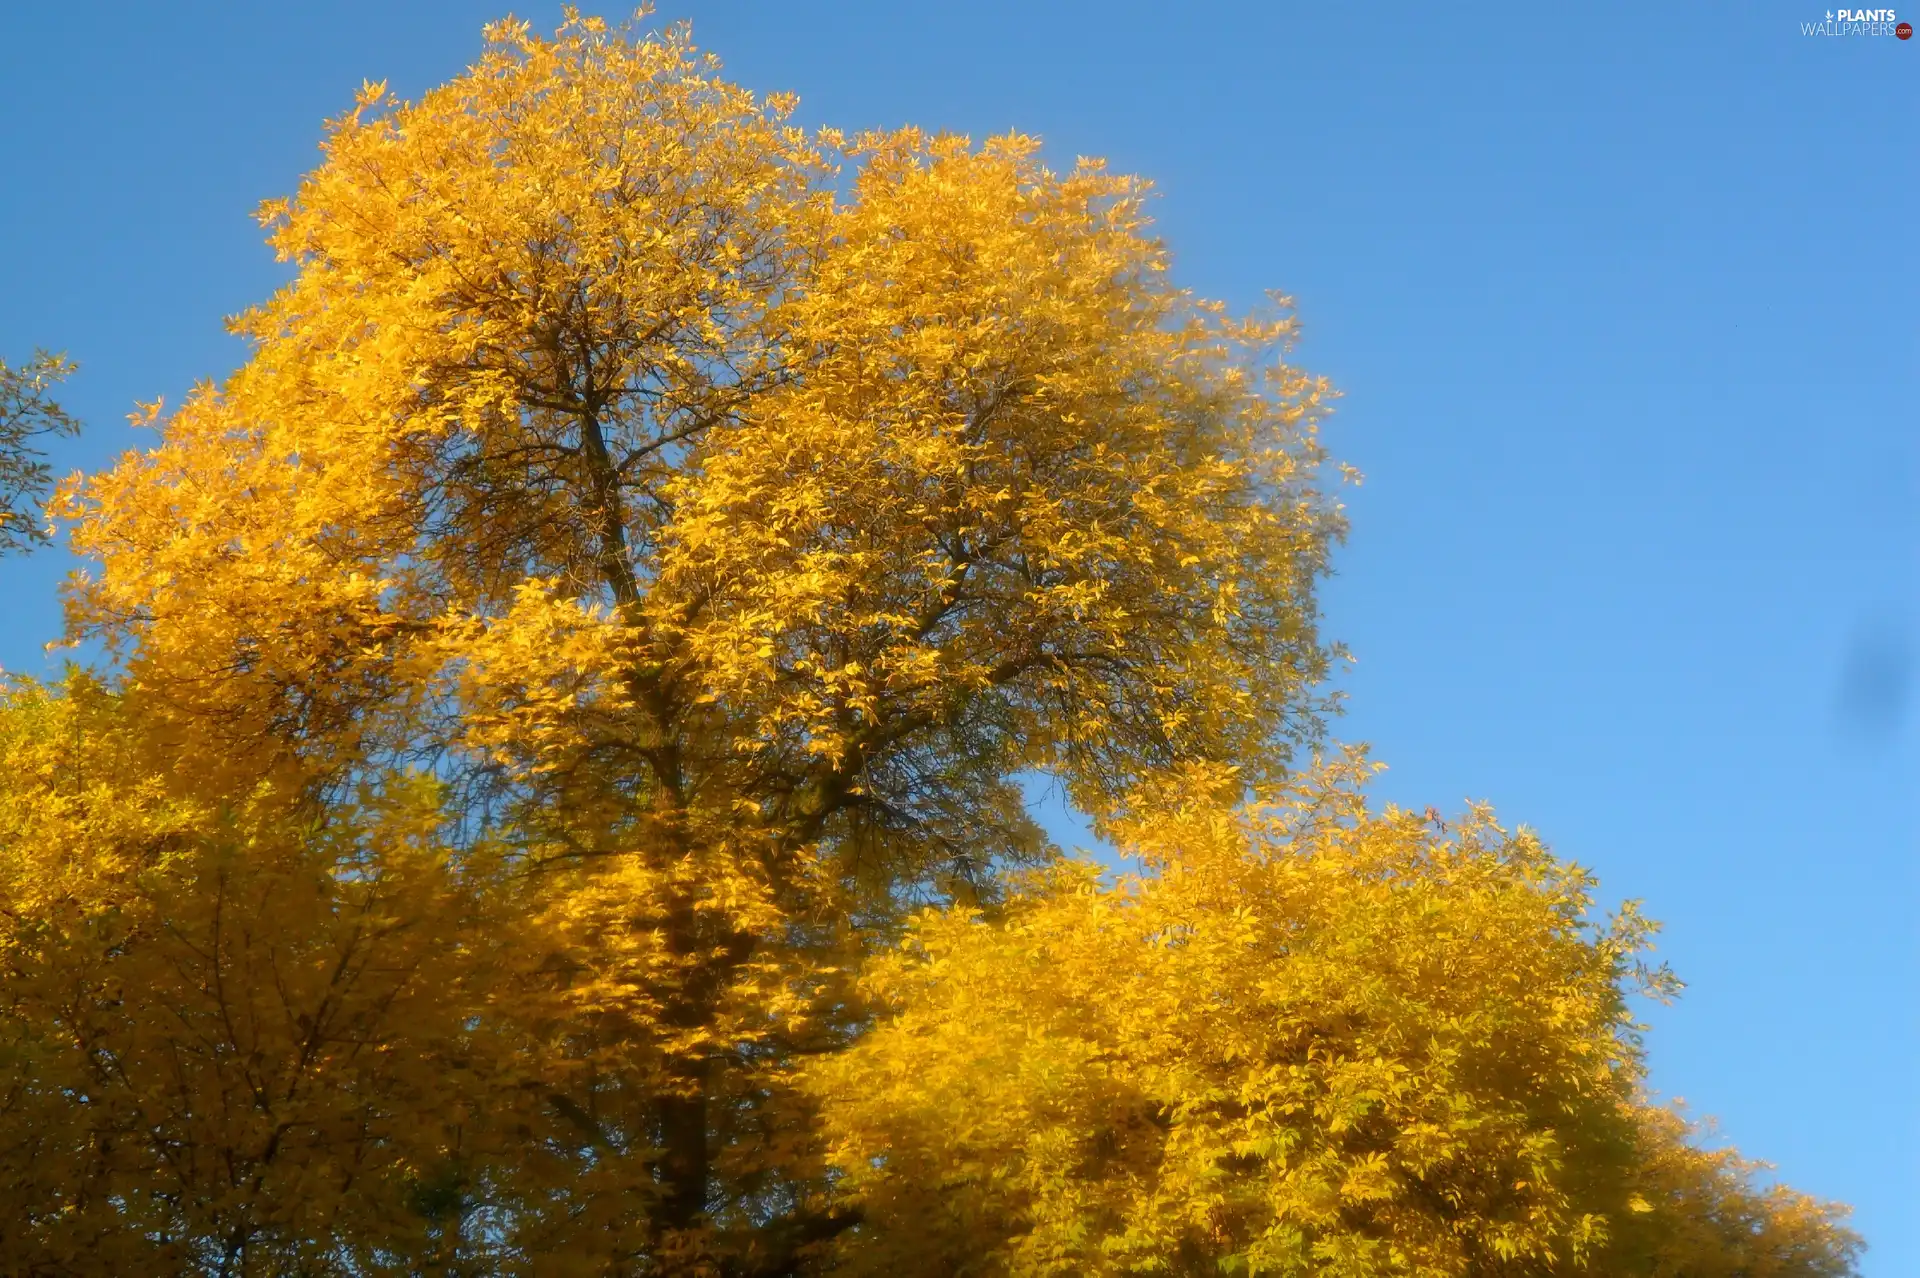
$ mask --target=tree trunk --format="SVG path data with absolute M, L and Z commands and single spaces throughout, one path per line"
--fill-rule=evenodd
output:
M 658 1168 L 663 1194 L 658 1219 L 661 1232 L 682 1231 L 698 1227 L 706 1211 L 710 1177 L 710 1154 L 708 1140 L 708 1089 L 711 1069 L 709 1060 L 702 1057 L 674 1065 L 674 1080 L 685 1092 L 662 1096 L 658 1103 L 661 1150 Z

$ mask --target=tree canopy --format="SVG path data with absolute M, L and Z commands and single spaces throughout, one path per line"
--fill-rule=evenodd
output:
M 72 362 L 59 355 L 37 350 L 24 366 L 14 367 L 0 359 L 0 554 L 32 548 L 48 541 L 40 508 L 52 486 L 52 471 L 38 442 L 44 437 L 72 436 L 78 432 L 78 422 L 51 397 L 51 390 L 75 370 Z
M 145 418 L 158 439 L 62 489 L 55 506 L 88 566 L 69 586 L 69 639 L 98 641 L 103 662 L 52 687 L 15 680 L 0 711 L 0 1185 L 0 1269 L 15 1273 L 789 1275 L 820 1273 L 1846 1274 L 1856 1245 L 1831 1207 L 1771 1190 L 1645 1100 L 1628 996 L 1645 927 L 1594 924 L 1586 878 L 1482 814 L 1445 839 L 1405 813 L 1367 811 L 1354 762 L 1319 767 L 1329 662 L 1313 591 L 1343 526 L 1316 431 L 1332 391 L 1288 362 L 1290 310 L 1242 319 L 1177 287 L 1143 209 L 1147 186 L 1089 161 L 1057 173 L 1032 140 L 800 129 L 790 100 L 729 85 L 679 26 L 651 36 L 573 15 L 552 39 L 503 22 L 470 72 L 410 103 L 368 84 L 296 194 L 261 211 L 292 282 L 234 323 L 250 344 L 242 369 Z M 1116 885 L 1053 847 L 1027 813 L 1020 780 L 1039 771 L 1152 868 Z
M 1781 1188 L 1757 1189 L 1749 1163 L 1694 1147 L 1685 1118 L 1644 1099 L 1641 1043 L 1625 999 L 1673 992 L 1671 975 L 1643 961 L 1650 928 L 1631 904 L 1602 925 L 1594 920 L 1590 876 L 1553 858 L 1532 834 L 1503 831 L 1483 807 L 1456 825 L 1366 803 L 1357 753 L 1239 810 L 1165 790 L 1122 830 L 1123 845 L 1150 868 L 1114 886 L 1077 861 L 1040 871 L 996 921 L 966 909 L 920 915 L 904 947 L 870 965 L 862 980 L 885 1014 L 875 1031 L 808 1071 L 845 1184 L 878 1227 L 848 1239 L 846 1273 L 1659 1274 L 1846 1274 L 1851 1249 L 1833 1208 Z

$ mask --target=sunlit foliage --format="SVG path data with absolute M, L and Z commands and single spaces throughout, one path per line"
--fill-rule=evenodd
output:
M 864 982 L 886 1013 L 878 1030 L 812 1070 L 846 1193 L 866 1217 L 840 1244 L 846 1273 L 1505 1275 L 1510 1274 L 1846 1274 L 1853 1244 L 1833 1209 L 1784 1190 L 1757 1191 L 1737 1158 L 1695 1151 L 1683 1120 L 1640 1099 L 1641 1055 L 1625 996 L 1668 993 L 1672 978 L 1640 961 L 1648 928 L 1630 906 L 1604 927 L 1592 925 L 1591 880 L 1480 810 L 1446 831 L 1410 812 L 1366 810 L 1354 759 L 1249 809 L 1165 796 L 1124 832 L 1150 872 L 1109 886 L 1093 865 L 1068 862 L 1038 876 L 994 920 L 964 909 L 923 914 L 898 953 L 871 965 Z
M 1587 933 L 1585 880 L 1483 822 L 1444 844 L 1404 816 L 1366 817 L 1349 787 L 1289 788 L 1328 708 L 1313 588 L 1343 521 L 1321 484 L 1325 383 L 1287 364 L 1289 310 L 1242 320 L 1177 288 L 1145 214 L 1146 185 L 1089 162 L 1049 169 L 1035 140 L 802 130 L 790 99 L 733 87 L 678 27 L 651 37 L 574 16 L 549 40 L 507 21 L 468 74 L 409 103 L 372 84 L 328 131 L 321 166 L 261 216 L 292 280 L 234 323 L 250 350 L 238 372 L 142 419 L 158 436 L 54 502 L 87 566 L 69 587 L 69 637 L 101 660 L 52 687 L 11 683 L 0 715 L 0 1197 L 0 1273 L 727 1275 L 1255 1270 L 1340 1273 L 1665 1272 L 1844 1273 L 1848 1243 L 1822 1206 L 1748 1190 L 1742 1169 L 1633 1099 L 1638 1063 L 1620 1002 L 1639 927 Z M 1155 863 L 1157 876 L 1111 891 L 1053 849 L 1027 814 L 1020 780 L 1037 769 Z M 57 426 L 44 368 L 16 400 Z M 1249 793 L 1281 804 L 1264 817 L 1230 815 Z

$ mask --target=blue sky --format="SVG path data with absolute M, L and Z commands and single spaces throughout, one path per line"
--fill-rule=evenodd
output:
M 807 122 L 1040 133 L 1059 161 L 1096 154 L 1159 183 L 1157 214 L 1184 283 L 1244 307 L 1274 287 L 1296 296 L 1308 334 L 1296 356 L 1345 390 L 1329 440 L 1369 478 L 1347 497 L 1355 529 L 1325 596 L 1329 630 L 1357 652 L 1342 738 L 1368 741 L 1390 766 L 1381 794 L 1420 807 L 1486 798 L 1667 922 L 1662 952 L 1690 986 L 1679 1005 L 1652 1013 L 1653 1078 L 1798 1187 L 1855 1203 L 1873 1278 L 1920 1273 L 1920 874 L 1912 809 L 1920 784 L 1911 684 L 1920 643 L 1920 254 L 1920 41 L 1802 36 L 1826 11 L 1803 1 L 1633 7 L 1220 4 L 686 4 L 672 9 L 745 85 L 798 91 Z M 127 5 L 13 6 L 0 50 L 0 357 L 64 348 L 84 369 L 67 400 L 94 428 L 62 461 L 92 465 L 136 441 L 121 423 L 131 404 L 228 371 L 242 355 L 219 322 L 281 279 L 249 216 L 259 199 L 288 192 L 363 77 L 413 95 L 470 62 L 493 4 Z M 1 567 L 0 665 L 32 670 L 57 626 L 57 554 Z M 518 10 L 550 27 L 556 6 Z

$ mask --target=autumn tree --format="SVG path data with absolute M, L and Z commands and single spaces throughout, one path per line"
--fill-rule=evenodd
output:
M 99 644 L 101 668 L 0 695 L 0 1200 L 0 1272 L 358 1275 L 1183 1272 L 1844 1274 L 1852 1244 L 1824 1206 L 1754 1189 L 1742 1163 L 1698 1150 L 1681 1120 L 1640 1102 L 1638 1051 L 1622 1007 L 1640 932 L 1588 930 L 1585 879 L 1483 821 L 1442 840 L 1403 814 L 1367 815 L 1348 781 L 1292 776 L 1319 736 L 1327 663 L 1313 593 L 1342 520 L 1320 484 L 1326 385 L 1286 363 L 1290 313 L 1240 319 L 1177 288 L 1143 210 L 1148 188 L 1091 162 L 1050 170 L 1033 140 L 801 130 L 791 100 L 731 86 L 679 27 L 648 37 L 573 15 L 552 39 L 503 22 L 470 72 L 410 103 L 369 84 L 295 194 L 262 210 L 291 282 L 234 323 L 250 347 L 239 371 L 144 419 L 158 437 L 55 501 L 87 568 L 69 587 L 69 639 Z M 1028 817 L 1019 780 L 1038 770 L 1156 869 L 1118 889 L 1060 857 Z M 7 421 L 60 426 L 37 364 Z
M 471 1114 L 485 1101 L 493 1131 L 542 1120 L 538 1093 L 496 1083 L 501 1062 L 468 1019 L 493 985 L 516 920 L 489 912 L 484 868 L 471 857 L 460 876 L 446 873 L 438 799 L 420 783 L 315 806 L 288 802 L 270 786 L 212 794 L 181 785 L 120 695 L 78 673 L 56 690 L 16 682 L 0 712 L 0 1136 L 0 1273 L 365 1273 L 397 1254 L 432 1263 L 455 1250 L 440 1234 L 448 1133 L 476 1140 Z
M 1644 1060 L 1627 996 L 1670 992 L 1671 977 L 1643 961 L 1649 927 L 1630 905 L 1611 921 L 1594 919 L 1590 877 L 1552 857 L 1532 834 L 1503 831 L 1484 808 L 1446 829 L 1410 812 L 1368 810 L 1358 755 L 1240 810 L 1167 790 L 1121 836 L 1150 872 L 1107 885 L 1094 864 L 1063 863 L 1035 877 L 995 921 L 967 909 L 922 914 L 901 950 L 871 965 L 863 980 L 886 1012 L 877 1031 L 809 1070 L 809 1085 L 823 1100 L 843 1195 L 860 1206 L 864 1223 L 839 1240 L 836 1273 L 1402 1275 L 1848 1275 L 1859 1244 L 1834 1206 L 1755 1182 L 1753 1164 L 1696 1148 L 1683 1118 L 1643 1097 Z
M 1315 485 L 1323 384 L 1277 360 L 1290 320 L 1238 321 L 1176 289 L 1143 215 L 1144 186 L 1089 163 L 1055 174 L 1029 139 L 803 133 L 786 98 L 757 98 L 720 80 L 679 29 L 642 41 L 575 18 L 551 41 L 505 23 L 472 72 L 410 104 L 373 85 L 327 135 L 325 163 L 264 216 L 294 281 L 236 324 L 253 345 L 245 368 L 154 421 L 160 441 L 66 494 L 76 545 L 95 565 L 72 593 L 73 630 L 116 653 L 119 708 L 153 744 L 161 791 L 189 795 L 216 825 L 266 802 L 307 867 L 365 894 L 373 831 L 328 813 L 405 811 L 423 787 L 434 795 L 448 878 L 520 923 L 519 949 L 459 1030 L 487 1038 L 492 1079 L 547 1106 L 516 1152 L 448 1127 L 401 1161 L 441 1167 L 472 1264 L 539 1253 L 546 1272 L 638 1265 L 785 1272 L 798 1249 L 851 1223 L 830 1209 L 790 1062 L 840 1044 L 860 1023 L 843 975 L 919 902 L 993 899 L 1002 869 L 1046 856 L 1015 777 L 1047 768 L 1089 812 L 1117 814 L 1136 785 L 1186 761 L 1236 759 L 1249 781 L 1275 780 L 1316 723 L 1314 689 L 1326 666 L 1310 592 L 1339 519 Z M 409 1019 L 382 1026 L 380 1061 L 459 1059 L 455 1041 Z M 430 891 L 403 927 L 465 945 Z

